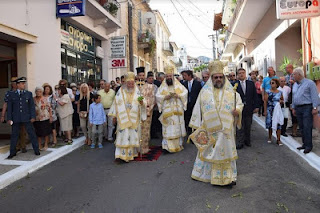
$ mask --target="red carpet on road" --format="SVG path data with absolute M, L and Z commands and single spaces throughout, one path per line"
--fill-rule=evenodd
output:
M 158 159 L 162 153 L 162 146 L 151 146 L 149 152 L 141 156 L 143 157 L 141 159 L 140 155 L 133 160 L 135 161 L 154 161 L 158 160 Z

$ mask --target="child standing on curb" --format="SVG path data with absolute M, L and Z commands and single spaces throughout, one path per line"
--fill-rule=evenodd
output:
M 96 134 L 98 134 L 98 146 L 99 148 L 103 148 L 102 144 L 103 136 L 103 126 L 105 125 L 106 121 L 106 117 L 103 106 L 100 102 L 101 102 L 101 96 L 97 94 L 96 93 L 93 97 L 94 101 L 95 102 L 90 105 L 89 116 L 90 129 L 91 127 L 92 129 L 92 141 L 91 148 L 94 149 L 96 144 Z

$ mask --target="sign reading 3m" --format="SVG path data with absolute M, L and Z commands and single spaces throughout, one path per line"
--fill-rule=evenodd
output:
M 111 59 L 111 69 L 122 68 L 128 67 L 127 66 L 127 59 L 125 58 L 115 58 Z

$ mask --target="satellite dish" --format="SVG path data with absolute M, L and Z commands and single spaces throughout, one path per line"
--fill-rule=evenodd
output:
M 152 12 L 148 12 L 144 14 L 143 17 L 143 23 L 146 27 L 150 28 L 155 26 L 156 20 L 155 16 Z

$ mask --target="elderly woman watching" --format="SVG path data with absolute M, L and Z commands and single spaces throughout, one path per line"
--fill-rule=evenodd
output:
M 57 143 L 57 108 L 57 104 L 56 100 L 57 98 L 55 94 L 53 91 L 52 87 L 48 84 L 47 83 L 43 85 L 44 90 L 43 95 L 47 100 L 50 104 L 52 113 L 52 124 L 51 122 L 52 134 L 53 142 L 52 147 L 55 147 Z
M 36 96 L 34 98 L 35 107 L 36 115 L 36 120 L 34 123 L 35 131 L 38 138 L 39 148 L 40 150 L 44 150 L 44 151 L 48 149 L 49 137 L 49 136 L 52 132 L 51 124 L 53 120 L 52 116 L 52 112 L 50 102 L 49 104 L 48 99 L 43 96 L 43 88 L 41 87 L 36 87 L 35 92 Z M 44 149 L 42 146 L 42 139 L 44 136 Z
M 59 96 L 59 97 L 57 100 L 58 106 L 57 110 L 60 122 L 60 125 L 61 131 L 65 132 L 65 136 L 66 136 L 65 142 L 69 144 L 72 144 L 71 133 L 73 127 L 72 122 L 72 118 L 73 112 L 72 103 L 67 91 L 65 87 L 64 86 L 60 86 L 58 90 Z

